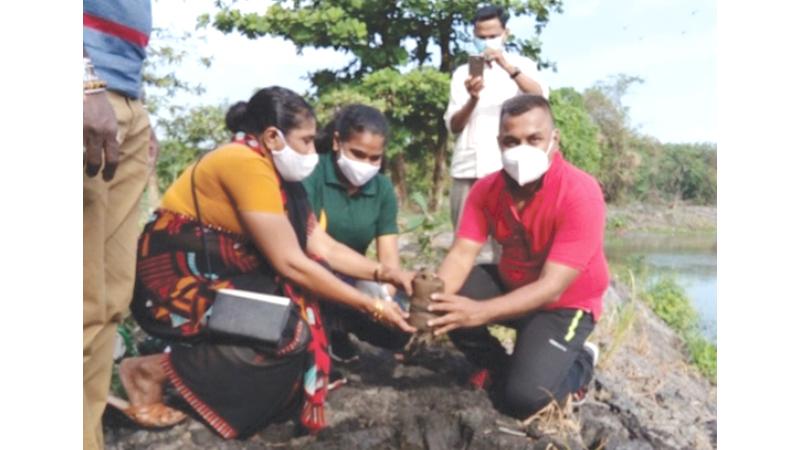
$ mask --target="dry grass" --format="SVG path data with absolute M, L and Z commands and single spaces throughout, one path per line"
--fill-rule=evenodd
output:
M 544 408 L 522 421 L 522 425 L 526 428 L 535 423 L 538 431 L 545 435 L 558 436 L 564 437 L 570 433 L 580 433 L 581 427 L 579 421 L 572 415 L 572 402 L 569 396 L 562 407 L 556 400 L 552 401 Z
M 598 368 L 605 369 L 617 351 L 627 339 L 629 333 L 633 328 L 637 320 L 637 314 L 638 300 L 636 285 L 636 279 L 632 271 L 629 268 L 628 272 L 630 280 L 630 298 L 625 304 L 618 308 L 611 311 L 608 315 L 604 317 L 605 320 L 599 328 L 598 334 L 602 340 L 609 342 L 601 356 L 598 364 Z

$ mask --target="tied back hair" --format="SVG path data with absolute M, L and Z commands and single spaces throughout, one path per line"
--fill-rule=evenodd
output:
M 336 113 L 333 119 L 319 131 L 315 141 L 315 146 L 319 154 L 332 152 L 333 146 L 334 134 L 338 132 L 340 142 L 346 142 L 353 134 L 365 132 L 369 132 L 383 137 L 385 147 L 389 136 L 389 126 L 385 117 L 380 111 L 373 107 L 361 104 L 352 104 L 344 107 Z
M 227 129 L 235 134 L 240 132 L 255 135 L 262 134 L 267 127 L 274 126 L 286 134 L 291 130 L 300 126 L 309 120 L 316 121 L 316 117 L 310 105 L 298 94 L 288 89 L 276 86 L 261 89 L 254 94 L 248 102 L 240 101 L 230 107 L 226 114 L 225 121 Z

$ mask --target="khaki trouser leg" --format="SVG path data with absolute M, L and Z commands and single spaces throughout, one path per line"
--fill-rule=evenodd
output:
M 458 231 L 458 226 L 467 196 L 471 187 L 475 183 L 476 179 L 465 179 L 453 178 L 450 193 L 450 208 L 451 222 L 453 226 L 454 233 Z
M 84 177 L 84 207 L 83 211 L 84 267 L 83 369 L 84 377 L 84 448 L 103 448 L 101 419 L 111 379 L 113 350 L 117 326 L 124 317 L 131 299 L 135 274 L 136 244 L 139 231 L 139 200 L 144 189 L 148 172 L 147 157 L 150 129 L 147 114 L 140 102 L 131 100 L 110 92 L 109 98 L 118 121 L 120 148 L 120 162 L 114 179 L 106 184 L 99 174 L 93 178 Z
M 453 225 L 454 236 L 458 231 L 458 227 L 467 197 L 471 188 L 478 179 L 463 179 L 453 178 L 450 192 L 450 199 L 451 221 Z M 501 252 L 501 249 L 499 244 L 490 236 L 489 241 L 492 253 L 491 260 L 486 262 L 498 263 Z

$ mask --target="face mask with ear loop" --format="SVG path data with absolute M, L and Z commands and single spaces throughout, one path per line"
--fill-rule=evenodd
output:
M 554 133 L 551 133 L 550 142 L 546 150 L 526 144 L 522 144 L 503 151 L 501 156 L 504 170 L 510 176 L 521 186 L 528 184 L 537 180 L 548 170 L 550 165 L 549 156 L 554 144 Z
M 473 43 L 478 55 L 482 53 L 487 49 L 498 50 L 503 50 L 503 36 L 498 36 L 493 38 L 485 39 L 474 36 Z
M 302 154 L 291 147 L 282 132 L 278 128 L 277 132 L 285 144 L 283 150 L 271 150 L 272 157 L 276 168 L 284 180 L 292 182 L 296 182 L 302 180 L 312 173 L 318 162 L 319 158 L 317 153 Z
M 359 187 L 365 184 L 377 174 L 380 168 L 381 167 L 364 162 L 351 159 L 346 156 L 343 149 L 340 149 L 337 164 L 340 169 L 349 182 L 353 185 Z

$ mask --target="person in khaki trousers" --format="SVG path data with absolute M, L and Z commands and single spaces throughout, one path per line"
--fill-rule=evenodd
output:
M 146 183 L 148 172 L 148 150 L 151 131 L 146 111 L 139 100 L 134 101 L 114 93 L 109 93 L 107 101 L 118 119 L 119 163 L 113 178 L 108 181 L 100 177 L 84 174 L 83 195 L 84 199 L 83 220 L 84 251 L 83 258 L 84 275 L 83 354 L 84 380 L 84 416 L 85 440 L 89 425 L 99 428 L 91 434 L 101 436 L 100 419 L 105 406 L 111 378 L 113 351 L 117 327 L 126 315 L 133 291 L 136 258 L 135 246 L 139 231 L 138 219 L 140 214 L 139 201 Z
M 133 291 L 136 259 L 136 242 L 139 234 L 140 198 L 150 174 L 157 150 L 146 110 L 141 101 L 141 71 L 151 27 L 150 0 L 84 0 L 84 74 L 83 119 L 84 155 L 83 200 L 83 408 L 84 449 L 104 448 L 101 419 L 105 407 L 110 385 L 117 326 L 127 314 Z

